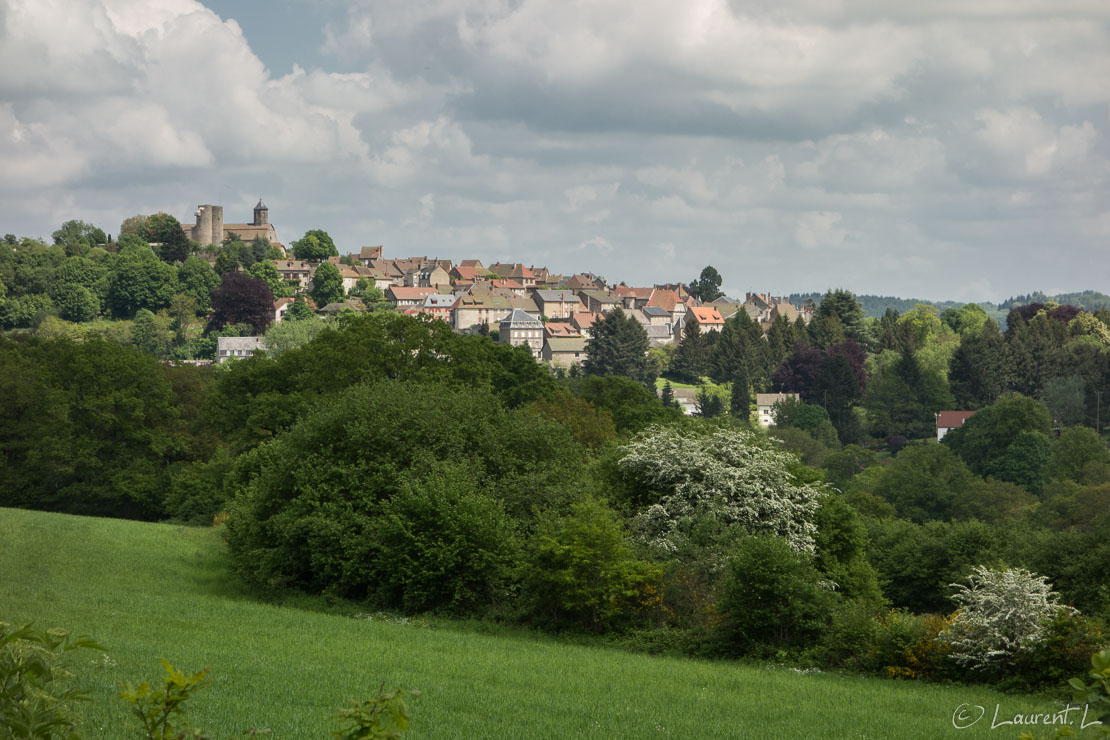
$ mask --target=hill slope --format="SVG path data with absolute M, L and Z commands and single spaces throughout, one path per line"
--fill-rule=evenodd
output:
M 998 701 L 1003 715 L 1048 710 L 1049 702 L 973 689 L 822 675 L 802 675 L 788 670 L 635 655 L 601 648 L 570 645 L 539 637 L 494 635 L 454 628 L 448 623 L 425 626 L 339 616 L 259 603 L 241 590 L 225 565 L 222 542 L 213 530 L 0 509 L 0 620 L 62 626 L 100 639 L 110 654 L 79 657 L 77 674 L 94 689 L 94 701 L 83 707 L 84 734 L 90 737 L 134 737 L 134 730 L 117 693 L 121 681 L 156 678 L 161 656 L 188 672 L 210 667 L 212 683 L 190 702 L 189 722 L 216 737 L 235 736 L 248 727 L 270 727 L 275 738 L 324 737 L 330 728 L 329 717 L 349 699 L 369 697 L 381 685 L 420 689 L 411 737 L 758 737 L 959 738 L 992 737 L 988 723 Z M 987 706 L 987 718 L 968 731 L 954 730 L 951 715 L 963 702 Z

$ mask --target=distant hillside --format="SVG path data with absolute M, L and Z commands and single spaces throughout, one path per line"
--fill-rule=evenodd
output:
M 961 308 L 965 303 L 953 301 L 938 301 L 923 299 L 909 299 L 890 296 L 856 295 L 862 306 L 866 315 L 871 317 L 880 318 L 888 308 L 893 309 L 901 313 L 911 310 L 918 304 L 929 304 L 934 306 L 941 312 L 949 308 Z M 811 300 L 818 305 L 824 293 L 807 293 L 805 294 L 790 294 L 789 301 L 795 304 L 802 304 L 807 300 Z M 980 303 L 988 312 L 997 308 L 991 303 Z
M 1091 312 L 1104 308 L 1110 308 L 1110 295 L 1096 291 L 1088 290 L 1086 291 L 1060 294 L 1049 296 L 1040 291 L 1027 295 L 1014 297 L 1000 303 L 998 309 L 1008 311 L 1015 307 L 1032 303 L 1046 303 L 1050 301 L 1063 305 L 1072 305 Z
M 1110 308 L 1110 295 L 1091 290 L 1086 291 L 1051 295 L 1038 291 L 1027 295 L 1014 296 L 998 304 L 985 301 L 978 302 L 988 313 L 1004 324 L 1005 317 L 1012 308 L 1033 303 L 1044 303 L 1051 302 L 1070 305 L 1092 312 L 1104 308 Z M 891 296 L 857 295 L 866 315 L 879 318 L 890 308 L 902 313 L 912 309 L 918 304 L 929 304 L 935 306 L 940 313 L 949 308 L 961 308 L 965 303 L 954 301 L 937 301 L 925 299 L 908 299 Z M 795 304 L 801 304 L 810 299 L 818 305 L 824 293 L 805 293 L 803 294 L 790 294 L 789 301 Z

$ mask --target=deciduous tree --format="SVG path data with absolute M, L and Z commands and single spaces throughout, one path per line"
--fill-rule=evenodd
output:
M 230 273 L 224 275 L 219 286 L 212 294 L 213 313 L 209 323 L 208 331 L 218 330 L 228 324 L 246 324 L 252 327 L 256 335 L 261 335 L 274 319 L 273 296 L 266 283 L 243 273 Z

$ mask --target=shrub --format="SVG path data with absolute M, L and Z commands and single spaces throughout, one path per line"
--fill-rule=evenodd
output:
M 1020 568 L 994 570 L 978 565 L 969 576 L 967 584 L 952 584 L 957 590 L 952 599 L 959 607 L 943 637 L 952 647 L 951 658 L 960 666 L 984 673 L 996 670 L 1020 653 L 1032 651 L 1043 638 L 1045 623 L 1069 608 L 1058 603 L 1057 596 L 1045 578 Z
M 766 655 L 781 650 L 813 643 L 828 626 L 835 597 L 826 589 L 809 553 L 795 551 L 784 538 L 772 536 L 741 537 L 727 566 L 724 583 L 717 604 L 725 619 L 721 628 L 742 653 Z
M 675 553 L 703 527 L 716 529 L 705 537 L 729 539 L 737 532 L 776 534 L 796 550 L 813 552 L 815 528 L 813 520 L 822 493 L 817 487 L 798 480 L 792 471 L 798 465 L 791 455 L 760 443 L 755 434 L 735 429 L 715 429 L 707 434 L 655 426 L 625 447 L 617 466 L 633 485 L 653 492 L 654 501 L 639 513 L 636 521 L 648 543 L 662 552 Z
M 566 624 L 598 630 L 617 625 L 639 610 L 656 606 L 660 573 L 648 564 L 635 558 L 630 542 L 617 515 L 601 502 L 592 499 L 572 506 L 570 514 L 541 527 L 531 545 L 532 552 L 522 577 L 524 596 L 535 619 L 557 625 Z

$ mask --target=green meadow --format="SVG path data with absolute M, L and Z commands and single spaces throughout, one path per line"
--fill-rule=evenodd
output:
M 161 657 L 187 672 L 210 668 L 211 683 L 189 702 L 189 723 L 218 738 L 239 735 L 248 728 L 270 728 L 276 738 L 327 737 L 333 713 L 349 700 L 371 697 L 380 685 L 417 689 L 423 693 L 412 705 L 412 738 L 729 737 L 790 738 L 1017 738 L 1020 727 L 989 728 L 997 703 L 1002 717 L 1055 710 L 1054 702 L 1042 697 L 1006 696 L 982 689 L 801 672 L 787 669 L 634 654 L 599 646 L 568 644 L 552 638 L 440 621 L 389 619 L 358 614 L 353 608 L 309 609 L 262 603 L 241 587 L 227 566 L 218 530 L 0 509 L 0 620 L 60 627 L 97 638 L 108 653 L 73 652 L 79 680 L 92 689 L 94 700 L 79 707 L 83 735 L 98 738 L 134 737 L 136 728 L 118 694 L 120 683 L 159 677 Z M 986 707 L 986 717 L 968 730 L 953 728 L 952 715 L 960 704 Z

